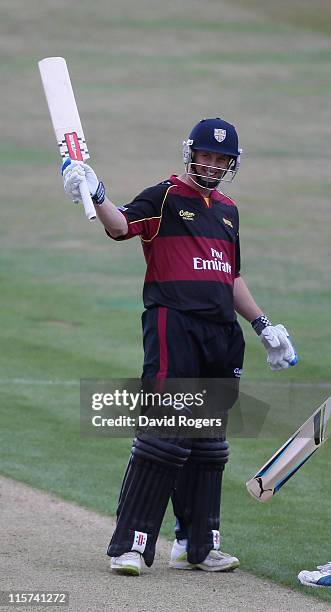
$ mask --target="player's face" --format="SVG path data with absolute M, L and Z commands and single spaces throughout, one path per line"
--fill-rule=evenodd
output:
M 226 174 L 230 161 L 230 157 L 226 155 L 208 151 L 202 151 L 193 151 L 193 158 L 188 173 L 192 181 L 205 189 L 212 190 L 218 187 L 221 180 Z
M 220 179 L 224 171 L 228 168 L 230 157 L 226 155 L 211 152 L 207 151 L 195 151 L 194 156 L 194 165 L 196 169 L 197 174 L 210 179 Z

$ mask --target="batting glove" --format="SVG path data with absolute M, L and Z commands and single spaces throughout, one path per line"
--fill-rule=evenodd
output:
M 86 178 L 87 184 L 92 198 L 96 203 L 100 204 L 104 201 L 105 195 L 105 191 L 103 183 L 99 181 L 93 169 L 88 165 L 80 161 L 72 160 L 68 157 L 63 164 L 61 170 L 64 182 L 64 189 L 67 195 L 76 203 L 80 202 L 82 200 L 79 187 L 80 183 Z
M 261 315 L 251 323 L 253 328 L 259 336 L 267 351 L 267 362 L 272 371 L 279 371 L 295 365 L 297 364 L 299 359 L 287 330 L 284 326 L 280 324 L 273 326 L 265 315 Z

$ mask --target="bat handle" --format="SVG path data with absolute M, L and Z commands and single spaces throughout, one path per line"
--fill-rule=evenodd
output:
M 87 218 L 91 221 L 95 220 L 96 218 L 96 214 L 89 190 L 86 179 L 85 179 L 80 183 L 79 188 L 81 194 L 82 200 Z
M 289 363 L 290 366 L 296 366 L 299 361 L 299 357 L 296 351 L 296 349 L 294 345 L 291 337 L 289 335 L 288 338 L 291 343 L 293 347 L 294 353 L 294 357 L 292 361 L 290 362 Z

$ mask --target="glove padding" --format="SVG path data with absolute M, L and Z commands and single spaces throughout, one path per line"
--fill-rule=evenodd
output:
M 296 365 L 298 358 L 286 328 L 283 325 L 279 324 L 275 326 L 269 325 L 262 330 L 260 337 L 262 342 L 268 352 L 267 361 L 272 371 L 279 371 L 287 368 L 292 365 Z
M 61 170 L 63 176 L 65 193 L 76 203 L 82 202 L 79 186 L 82 181 L 86 178 L 87 183 L 91 196 L 93 197 L 98 189 L 99 181 L 93 169 L 88 165 L 80 161 L 71 160 L 68 157 L 63 164 Z

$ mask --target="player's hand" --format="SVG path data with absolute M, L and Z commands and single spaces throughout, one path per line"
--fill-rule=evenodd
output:
M 68 157 L 63 164 L 61 170 L 64 182 L 64 189 L 67 195 L 76 203 L 82 200 L 79 187 L 80 183 L 86 178 L 87 184 L 92 197 L 96 194 L 99 185 L 99 181 L 93 169 L 88 165 L 80 161 L 72 160 Z
M 280 324 L 274 326 L 265 314 L 262 314 L 252 321 L 251 324 L 254 330 L 260 338 L 267 351 L 267 362 L 273 371 L 279 371 L 295 365 L 298 363 L 299 359 L 286 328 Z
M 279 324 L 275 326 L 269 325 L 263 329 L 260 336 L 261 340 L 267 351 L 267 362 L 272 371 L 278 371 L 286 369 L 290 366 L 296 365 L 298 361 L 298 357 L 289 335 L 286 329 L 283 325 Z

